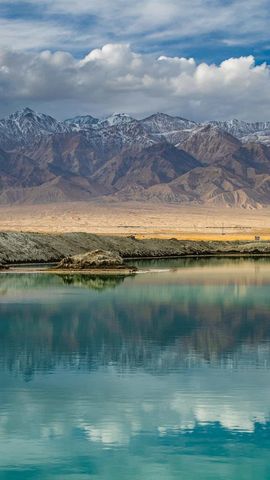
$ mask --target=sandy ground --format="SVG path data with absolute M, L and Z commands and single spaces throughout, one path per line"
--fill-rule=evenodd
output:
M 193 207 L 174 205 L 131 203 L 87 203 L 82 202 L 77 203 L 13 206 L 0 206 L 0 231 L 12 231 L 58 233 L 78 231 L 92 233 L 123 236 L 134 235 L 139 238 L 169 238 L 202 240 L 254 240 L 255 236 L 259 236 L 263 240 L 270 240 L 270 209 L 248 210 L 228 208 L 206 207 Z

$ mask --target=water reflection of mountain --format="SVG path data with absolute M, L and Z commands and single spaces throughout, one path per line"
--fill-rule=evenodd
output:
M 96 275 L 98 276 L 83 274 L 74 274 L 70 275 L 69 274 L 65 275 L 59 275 L 64 284 L 68 285 L 72 285 L 82 287 L 84 287 L 96 290 L 103 290 L 107 288 L 115 288 L 125 280 L 125 276 L 118 275 L 120 276 L 114 275 Z
M 216 284 L 208 282 L 208 273 L 202 277 L 196 266 L 196 282 L 186 282 L 185 272 L 193 269 L 187 268 L 175 273 L 149 274 L 123 279 L 115 284 L 105 280 L 101 285 L 92 278 L 83 285 L 80 278 L 70 285 L 60 277 L 43 275 L 0 276 L 0 285 L 5 286 L 5 293 L 0 294 L 0 373 L 1 391 L 0 448 L 1 452 L 0 469 L 4 477 L 36 478 L 60 476 L 82 478 L 89 477 L 127 479 L 134 470 L 136 478 L 232 478 L 270 478 L 269 460 L 270 332 L 269 322 L 270 300 L 268 276 L 262 284 L 260 272 L 256 284 L 246 271 L 247 281 L 235 281 L 232 270 Z
M 161 269 L 162 268 L 191 268 L 199 267 L 201 268 L 210 266 L 211 268 L 218 267 L 228 267 L 232 266 L 237 268 L 248 265 L 253 266 L 270 266 L 269 257 L 253 256 L 248 256 L 238 257 L 231 255 L 226 256 L 218 256 L 214 257 L 208 256 L 203 257 L 197 256 L 199 257 L 171 258 L 158 258 L 134 260 L 130 260 L 130 263 L 139 268 L 145 267 Z
M 121 275 L 99 275 L 77 274 L 49 274 L 43 273 L 38 275 L 35 273 L 22 274 L 18 275 L 18 273 L 14 274 L 10 273 L 8 275 L 0 274 L 0 296 L 7 294 L 9 290 L 20 289 L 28 289 L 30 288 L 41 289 L 48 286 L 55 287 L 59 287 L 62 285 L 67 285 L 87 288 L 97 290 L 102 290 L 108 288 L 114 288 L 123 282 L 126 276 Z M 127 276 L 133 276 L 132 274 Z
M 206 364 L 228 366 L 241 364 L 242 359 L 259 365 L 270 366 L 270 330 L 269 315 L 270 299 L 267 287 L 254 288 L 245 286 L 243 290 L 236 285 L 211 287 L 204 285 L 190 286 L 177 285 L 170 286 L 150 285 L 146 288 L 135 281 L 123 282 L 122 278 L 98 279 L 91 279 L 90 290 L 84 288 L 72 289 L 60 278 L 49 280 L 49 288 L 44 289 L 42 299 L 33 286 L 26 289 L 28 297 L 20 297 L 19 280 L 25 285 L 26 280 L 23 276 L 16 276 L 16 293 L 13 292 L 12 300 L 1 303 L 0 320 L 0 361 L 2 366 L 8 369 L 23 372 L 29 379 L 36 370 L 48 371 L 59 364 L 77 368 L 94 368 L 98 365 L 114 363 L 120 368 L 139 368 L 163 371 L 181 366 L 190 366 Z M 106 285 L 115 286 L 114 282 L 119 282 L 117 289 L 96 291 L 99 287 L 101 281 L 101 289 Z M 75 281 L 75 285 L 81 287 L 81 276 Z M 44 282 L 44 276 L 40 275 L 39 281 Z M 90 280 L 85 278 L 86 284 Z

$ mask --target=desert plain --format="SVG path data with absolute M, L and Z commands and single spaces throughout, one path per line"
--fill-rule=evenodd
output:
M 197 206 L 151 203 L 129 202 L 96 202 L 77 202 L 36 205 L 8 205 L 0 206 L 0 231 L 54 233 L 79 232 L 95 233 L 101 235 L 116 235 L 123 236 L 134 235 L 138 238 L 172 238 L 192 240 L 254 240 L 256 236 L 263 240 L 270 240 L 270 208 L 253 209 L 207 206 Z

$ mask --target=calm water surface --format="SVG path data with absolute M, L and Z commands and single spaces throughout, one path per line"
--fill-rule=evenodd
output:
M 270 261 L 263 259 L 213 259 L 209 260 L 177 260 L 139 263 L 153 271 L 128 277 L 58 276 L 43 274 L 0 274 L 0 479 L 127 480 L 220 480 L 270 480 Z

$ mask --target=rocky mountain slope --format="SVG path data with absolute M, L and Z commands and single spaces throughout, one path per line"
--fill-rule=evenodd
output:
M 270 122 L 247 123 L 240 121 L 198 123 L 179 117 L 158 113 L 144 119 L 138 120 L 126 114 L 115 114 L 100 120 L 90 115 L 74 117 L 61 122 L 47 115 L 25 108 L 0 121 L 0 203 L 44 203 L 48 202 L 86 200 L 108 196 L 112 198 L 176 203 L 209 204 L 255 208 L 270 204 Z
M 241 137 L 258 131 L 269 130 L 270 128 L 270 122 L 247 122 L 235 119 L 227 121 L 212 121 L 207 123 L 218 127 L 237 137 Z
M 9 149 L 35 142 L 44 136 L 57 133 L 69 132 L 69 127 L 62 122 L 59 122 L 50 116 L 43 114 L 39 114 L 28 108 L 26 108 L 12 114 L 7 118 L 0 120 L 0 143 L 1 147 Z

